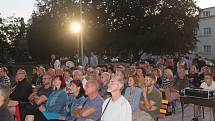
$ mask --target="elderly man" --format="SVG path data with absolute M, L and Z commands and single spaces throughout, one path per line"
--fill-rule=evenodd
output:
M 7 107 L 8 100 L 10 92 L 8 87 L 7 87 L 3 85 L 1 85 L 0 88 L 0 120 L 3 121 L 13 121 L 13 120 Z
M 96 81 L 88 81 L 86 85 L 85 92 L 88 97 L 86 100 L 87 101 L 83 104 L 82 108 L 79 109 L 73 112 L 73 116 L 78 120 L 75 121 L 95 121 L 99 120 L 99 119 L 101 115 L 102 109 L 102 105 L 104 101 L 103 100 L 101 96 L 99 95 L 98 90 L 99 89 L 98 85 Z
M 126 98 L 123 95 L 122 97 L 121 90 L 123 89 L 124 85 L 124 81 L 122 77 L 118 75 L 115 75 L 110 81 L 108 88 L 108 92 L 110 92 L 112 96 L 113 97 L 109 97 L 111 98 L 106 99 L 102 107 L 102 114 L 103 114 L 101 118 L 102 121 L 132 121 L 132 110 L 130 105 Z

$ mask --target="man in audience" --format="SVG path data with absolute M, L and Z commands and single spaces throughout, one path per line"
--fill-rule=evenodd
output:
M 108 88 L 108 92 L 110 92 L 112 96 L 112 97 L 109 98 L 105 100 L 104 105 L 103 103 L 102 110 L 103 114 L 101 118 L 102 121 L 132 121 L 132 111 L 131 107 L 129 103 L 124 96 L 122 96 L 121 92 L 124 86 L 124 82 L 123 78 L 118 75 L 115 75 L 110 81 Z
M 7 107 L 9 97 L 10 91 L 9 92 L 9 87 L 8 87 L 4 85 L 0 85 L 0 121 L 13 121 L 13 120 Z
M 0 85 L 5 85 L 10 87 L 11 84 L 10 79 L 7 74 L 8 74 L 8 69 L 6 67 L 2 67 L 1 69 L 0 67 Z
M 39 113 L 39 111 L 38 107 L 46 102 L 49 96 L 52 92 L 52 88 L 51 85 L 52 81 L 52 77 L 50 75 L 46 74 L 43 76 L 42 85 L 41 87 L 40 87 L 34 92 L 30 95 L 28 99 L 29 99 L 30 102 L 28 103 L 22 103 L 20 104 L 20 108 L 22 108 L 23 114 L 24 112 L 27 116 L 26 117 L 26 121 L 27 121 L 33 117 L 28 115 L 35 115 Z
M 162 99 L 160 91 L 157 89 L 156 88 L 154 85 L 156 82 L 156 76 L 154 74 L 150 73 L 148 74 L 146 74 L 144 84 L 142 88 L 142 98 L 140 102 L 140 107 L 142 111 L 141 112 L 136 114 L 138 116 L 134 116 L 136 121 L 156 121 L 156 120 L 158 117 L 160 112 L 161 100 Z
M 10 95 L 10 100 L 25 102 L 28 102 L 28 98 L 32 92 L 32 87 L 31 83 L 27 80 L 27 75 L 25 70 L 20 68 L 21 69 L 18 69 L 15 77 L 16 83 L 16 84 L 12 89 L 12 93 Z
M 78 120 L 75 121 L 95 121 L 99 120 L 99 119 L 101 115 L 102 109 L 102 105 L 104 100 L 102 98 L 98 93 L 98 87 L 99 89 L 97 82 L 95 81 L 88 81 L 86 85 L 85 92 L 88 97 L 86 101 L 83 105 L 82 108 L 78 109 L 77 110 L 73 112 L 73 116 Z

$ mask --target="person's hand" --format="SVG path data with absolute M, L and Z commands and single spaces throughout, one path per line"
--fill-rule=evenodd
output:
M 65 117 L 61 116 L 63 117 L 59 117 L 58 120 L 65 120 Z
M 90 119 L 86 119 L 86 121 L 93 121 L 95 120 Z
M 46 110 L 46 109 L 42 104 L 39 108 L 39 109 L 41 112 L 45 112 Z

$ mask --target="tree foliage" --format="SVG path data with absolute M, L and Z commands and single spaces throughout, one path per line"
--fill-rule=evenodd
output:
M 24 37 L 24 33 L 25 33 L 24 29 L 23 29 L 21 21 L 24 21 L 23 18 L 18 18 L 11 16 L 12 17 L 2 18 L 0 16 L 0 61 L 6 60 L 10 57 L 13 57 L 18 54 L 16 52 L 17 48 L 17 44 L 20 38 Z
M 162 54 L 175 52 L 176 51 L 180 51 L 185 52 L 194 48 L 197 41 L 193 30 L 198 27 L 198 9 L 195 4 L 194 0 L 83 0 L 82 4 L 83 6 L 83 10 L 82 14 L 84 20 L 82 29 L 84 34 L 85 51 L 94 50 L 103 51 L 101 50 L 124 51 L 135 51 L 142 49 L 147 52 L 162 53 Z M 79 0 L 36 0 L 37 10 L 34 11 L 29 22 L 29 27 L 27 36 L 29 41 L 29 46 L 32 54 L 36 56 L 45 57 L 49 54 L 54 53 L 65 54 L 69 55 L 74 54 L 77 46 L 77 39 L 75 34 L 69 31 L 69 24 L 74 21 L 80 21 Z

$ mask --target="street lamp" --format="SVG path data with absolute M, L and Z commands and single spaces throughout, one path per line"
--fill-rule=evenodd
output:
M 75 33 L 79 33 L 81 29 L 81 27 L 79 23 L 73 23 L 72 25 L 71 23 L 71 28 L 70 29 Z
M 81 25 L 78 23 L 72 23 L 70 26 L 71 31 L 77 34 L 77 57 L 78 61 L 77 59 L 78 63 L 79 63 L 79 42 L 80 44 L 79 39 L 81 29 Z

